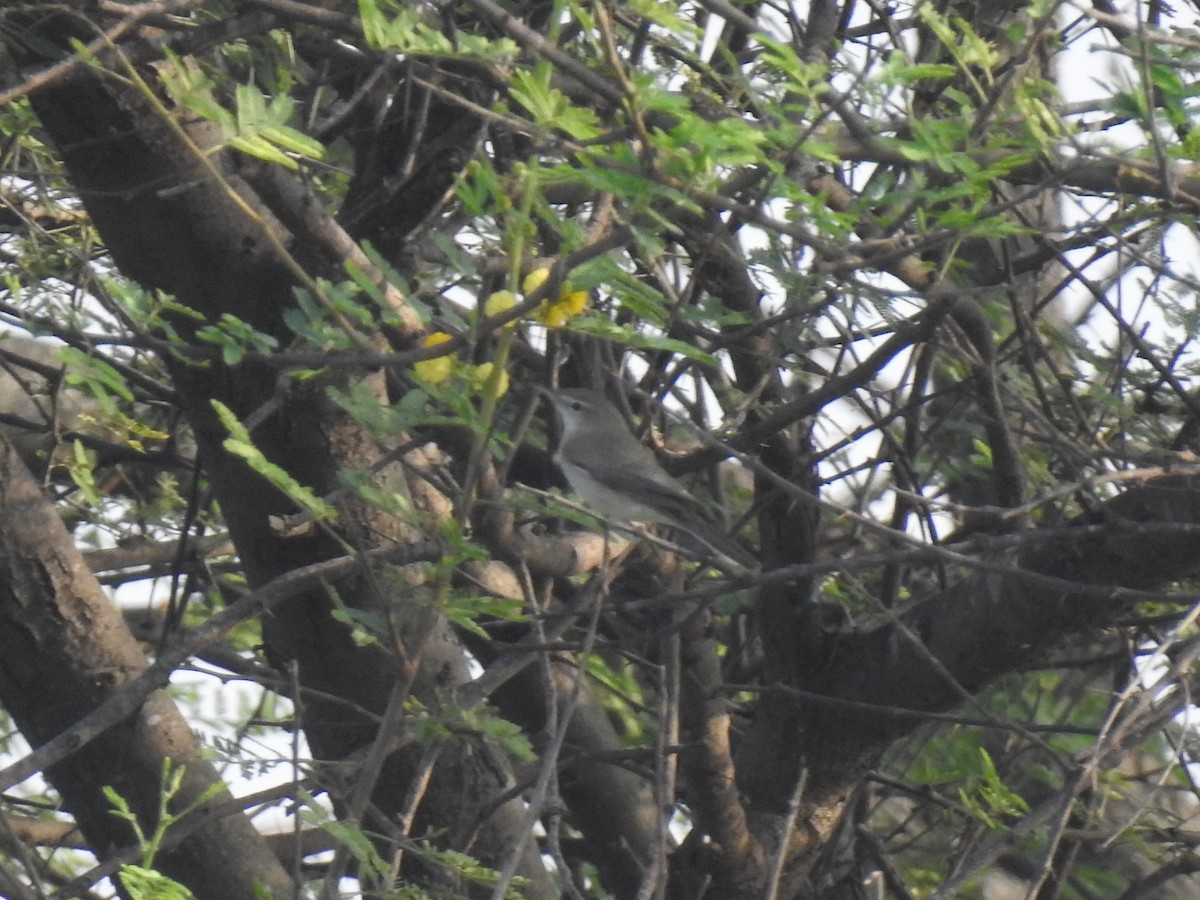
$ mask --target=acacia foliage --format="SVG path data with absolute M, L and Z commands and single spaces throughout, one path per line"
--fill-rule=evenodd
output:
M 33 753 L 0 774 L 5 789 L 43 771 L 59 811 L 47 826 L 13 793 L 0 878 L 14 895 L 116 874 L 132 896 L 186 887 L 203 898 L 338 892 L 349 874 L 368 896 L 856 897 L 891 896 L 1185 896 L 1195 866 L 1189 711 L 1198 547 L 1195 228 L 1196 38 L 1157 6 L 906 4 L 631 3 L 151 2 L 132 6 L 77 0 L 5 8 L 3 242 L 9 390 L 0 455 L 0 702 Z M 556 432 L 535 390 L 553 384 L 605 389 L 672 472 L 712 505 L 760 564 L 745 572 L 702 566 L 598 523 L 552 493 L 562 484 L 548 453 Z M 261 686 L 261 701 L 202 750 L 188 729 L 189 703 L 156 689 L 188 659 Z M 232 764 L 277 772 L 261 801 L 304 808 L 303 834 L 268 841 L 222 787 Z M 114 585 L 150 582 L 158 613 L 118 617 L 95 575 Z M 86 872 L 59 851 L 70 822 L 101 865 Z

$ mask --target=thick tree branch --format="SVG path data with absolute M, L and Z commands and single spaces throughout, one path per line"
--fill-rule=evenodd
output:
M 147 665 L 139 645 L 86 565 L 55 511 L 6 440 L 0 439 L 0 621 L 0 700 L 33 746 L 45 744 L 135 680 Z M 203 756 L 183 718 L 162 690 L 149 691 L 104 733 L 45 770 L 98 856 L 133 842 L 128 828 L 112 815 L 101 789 L 110 785 L 126 799 L 148 829 L 157 811 L 164 764 L 185 767 L 187 773 L 178 802 L 189 804 L 221 779 Z M 202 896 L 257 897 L 256 884 L 280 896 L 293 891 L 290 880 L 247 819 L 239 816 L 210 824 L 176 850 L 163 853 L 162 867 Z M 232 800 L 223 790 L 217 799 Z
M 1200 572 L 1200 479 L 1189 476 L 1166 476 L 1128 490 L 1102 506 L 1091 522 L 1104 527 L 1082 529 L 1079 537 L 1063 534 L 1033 544 L 1014 559 L 1011 572 L 989 571 L 966 580 L 913 606 L 894 624 L 859 633 L 831 635 L 830 661 L 810 686 L 833 698 L 910 711 L 946 711 L 962 703 L 963 691 L 974 695 L 1002 676 L 1043 663 L 1050 648 L 1081 631 L 1105 627 L 1131 611 L 1140 598 L 1124 590 L 1158 588 Z M 914 728 L 915 719 L 822 704 L 805 713 L 806 756 L 812 766 L 814 803 L 845 789 L 853 771 L 894 739 Z M 1060 579 L 1061 588 L 1052 589 L 1037 579 L 1042 575 Z

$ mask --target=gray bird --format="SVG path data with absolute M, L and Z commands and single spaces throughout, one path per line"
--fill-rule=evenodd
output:
M 757 562 L 708 517 L 705 508 L 662 468 L 653 454 L 630 433 L 620 413 L 601 393 L 584 389 L 565 389 L 547 394 L 559 415 L 562 425 L 562 436 L 554 457 L 575 494 L 595 512 L 618 523 L 649 522 L 667 525 L 686 533 L 708 551 L 742 567 L 753 568 Z

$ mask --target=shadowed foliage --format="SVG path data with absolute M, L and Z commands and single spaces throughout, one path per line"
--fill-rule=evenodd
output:
M 0 894 L 80 896 L 106 877 L 124 896 L 780 898 L 1195 897 L 1196 792 L 1190 776 L 1200 514 L 1196 132 L 1200 42 L 1161 5 L 961 4 L 497 3 L 73 1 L 12 4 L 0 11 L 0 315 L 0 704 L 5 716 Z M 576 501 L 552 458 L 561 427 L 543 396 L 555 387 L 601 390 L 633 433 L 738 547 L 616 521 Z M 617 420 L 586 449 L 604 460 Z

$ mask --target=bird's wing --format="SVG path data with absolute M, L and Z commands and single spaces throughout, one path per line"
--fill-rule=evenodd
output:
M 689 493 L 674 479 L 659 467 L 650 450 L 642 448 L 655 465 L 640 467 L 640 471 L 634 471 L 634 467 L 616 469 L 609 467 L 602 468 L 585 464 L 574 463 L 594 479 L 606 483 L 621 493 L 644 498 L 648 505 L 670 507 L 688 511 L 706 518 L 706 508 Z
M 593 479 L 604 482 L 619 493 L 641 499 L 641 506 L 658 510 L 667 514 L 664 520 L 694 537 L 708 556 L 712 550 L 745 568 L 753 568 L 758 563 L 745 549 L 731 539 L 714 520 L 707 507 L 689 493 L 665 471 L 655 467 L 653 478 L 624 469 L 615 471 L 582 465 L 578 467 Z
M 635 485 L 641 496 L 654 498 L 657 502 L 674 506 L 707 520 L 712 520 L 707 507 L 665 473 L 661 473 L 663 478 L 647 479 L 637 475 L 631 476 L 631 482 Z

